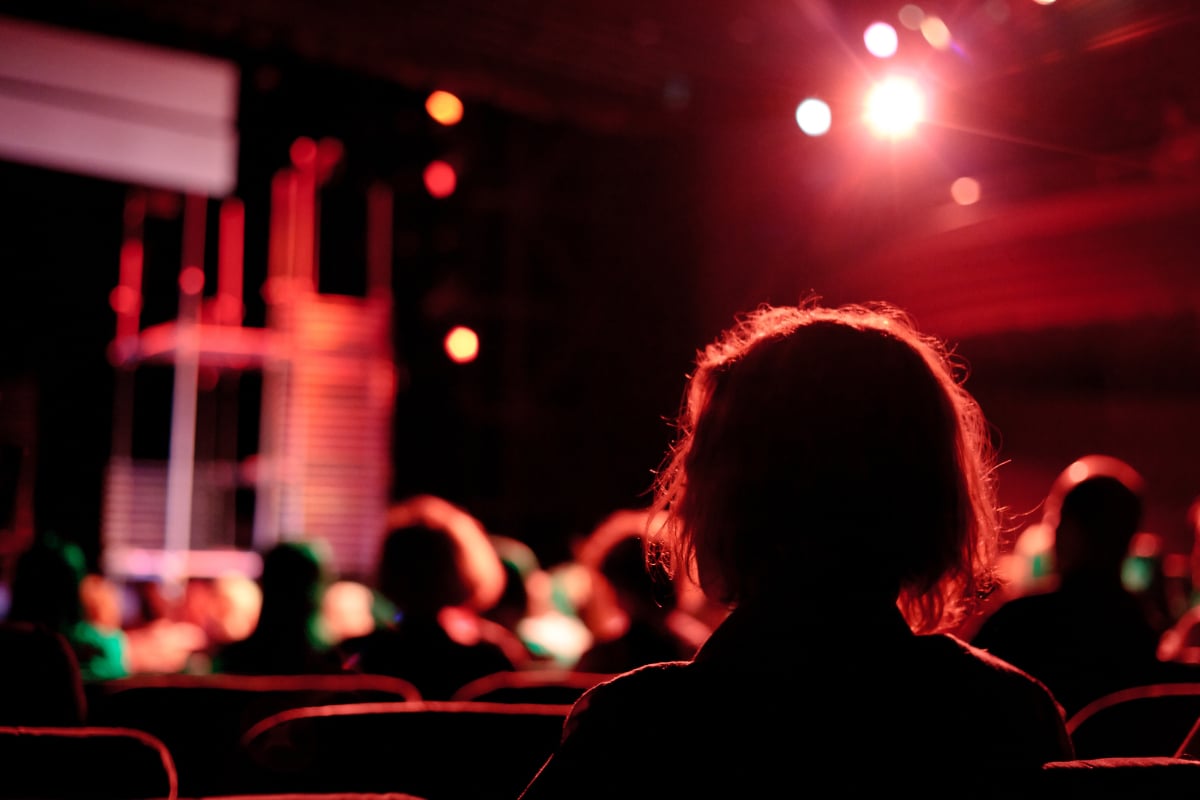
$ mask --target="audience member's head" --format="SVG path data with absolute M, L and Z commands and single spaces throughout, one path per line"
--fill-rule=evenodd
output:
M 403 614 L 428 616 L 448 607 L 462 607 L 481 613 L 493 607 L 502 595 L 506 578 L 503 565 L 483 526 L 465 510 L 441 498 L 428 495 L 420 495 L 395 503 L 389 511 L 388 530 L 382 546 L 377 578 L 379 592 Z
M 1054 529 L 1054 556 L 1056 572 L 1063 578 L 1081 575 L 1099 577 L 1112 581 L 1120 580 L 1122 566 L 1130 553 L 1130 547 L 1142 523 L 1144 482 L 1138 472 L 1125 462 L 1107 455 L 1091 454 L 1076 460 L 1059 475 L 1047 499 L 1044 512 L 1044 521 Z
M 895 600 L 918 632 L 951 628 L 961 612 L 992 588 L 1000 528 L 993 484 L 993 452 L 982 411 L 961 384 L 963 374 L 948 348 L 919 332 L 902 311 L 882 304 L 828 308 L 808 304 L 795 307 L 764 307 L 748 315 L 700 354 L 679 423 L 679 438 L 657 483 L 657 506 L 669 512 L 664 534 L 673 569 L 692 568 L 706 594 L 727 604 L 772 603 L 796 593 L 872 603 L 887 597 Z M 846 581 L 855 585 L 847 599 Z
M 590 588 L 580 610 L 581 615 L 597 637 L 608 638 L 628 626 L 630 620 L 663 621 L 676 606 L 677 598 L 674 583 L 657 563 L 648 564 L 645 549 L 645 535 L 652 517 L 646 511 L 622 509 L 608 515 L 580 545 L 577 560 L 591 572 Z
M 259 626 L 295 623 L 312 620 L 320 613 L 324 594 L 332 578 L 328 563 L 328 556 L 321 542 L 306 540 L 279 542 L 264 554 L 262 570 L 259 580 L 262 599 Z
M 6 618 L 13 621 L 42 623 L 56 630 L 62 630 L 85 619 L 81 585 L 87 573 L 85 558 L 82 550 L 76 543 L 62 539 L 51 532 L 34 539 L 17 558 L 12 579 L 10 607 Z

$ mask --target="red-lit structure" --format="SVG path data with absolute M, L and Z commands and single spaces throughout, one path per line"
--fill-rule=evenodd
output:
M 114 291 L 118 330 L 110 351 L 124 398 L 118 402 L 113 453 L 107 469 L 103 534 L 106 573 L 117 578 L 162 579 L 176 587 L 189 576 L 212 577 L 229 570 L 254 574 L 258 553 L 281 539 L 319 538 L 329 542 L 339 575 L 365 575 L 375 555 L 376 534 L 383 529 L 390 488 L 390 436 L 395 389 L 391 341 L 390 247 L 391 197 L 383 188 L 373 192 L 368 203 L 369 285 L 365 298 L 317 292 L 318 166 L 315 143 L 302 138 L 292 152 L 294 166 L 278 171 L 272 184 L 268 278 L 262 289 L 268 306 L 266 327 L 243 326 L 243 241 L 245 220 L 240 199 L 220 201 L 219 277 L 215 292 L 204 294 L 202 265 L 207 198 L 189 195 L 184 210 L 184 244 L 177 319 L 143 328 L 138 324 L 143 269 L 139 256 L 140 196 L 135 191 L 129 205 L 120 284 Z M 204 397 L 248 369 L 262 373 L 259 452 L 249 457 L 197 459 L 197 435 L 229 439 L 235 430 L 197 431 L 204 423 L 197 410 Z M 169 457 L 166 463 L 131 458 L 128 443 L 137 414 L 128 387 L 135 369 L 153 363 L 170 365 L 174 379 Z M 233 494 L 241 488 L 254 494 L 251 541 L 238 543 Z

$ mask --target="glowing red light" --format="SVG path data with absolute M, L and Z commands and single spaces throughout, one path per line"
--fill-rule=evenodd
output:
M 331 137 L 324 137 L 316 145 L 315 161 L 319 180 L 323 182 L 329 179 L 337 165 L 342 161 L 345 153 L 344 144 L 338 139 Z
M 477 333 L 466 326 L 457 326 L 449 331 L 444 340 L 444 349 L 449 358 L 456 363 L 469 363 L 477 358 L 479 350 L 479 341 Z
M 130 286 L 119 285 L 110 292 L 109 299 L 110 306 L 117 314 L 133 314 L 140 310 L 140 299 L 139 292 Z
M 318 147 L 315 141 L 309 137 L 299 137 L 292 143 L 289 153 L 293 165 L 299 169 L 312 168 L 315 164 L 318 152 Z
M 189 266 L 180 271 L 179 284 L 182 291 L 186 294 L 197 294 L 203 289 L 205 281 L 205 276 L 203 270 L 196 266 Z
M 457 180 L 456 173 L 452 166 L 444 161 L 436 160 L 426 166 L 423 177 L 425 186 L 430 195 L 436 198 L 442 198 L 449 197 L 455 191 Z

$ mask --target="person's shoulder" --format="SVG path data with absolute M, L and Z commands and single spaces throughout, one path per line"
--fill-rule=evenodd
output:
M 1036 678 L 1020 667 L 977 644 L 952 634 L 940 634 L 930 636 L 918 637 L 941 651 L 943 659 L 957 661 L 959 672 L 966 685 L 1000 687 L 1010 687 L 1013 692 L 1023 691 L 1036 695 L 1049 694 L 1044 685 Z
M 671 698 L 694 695 L 686 689 L 689 661 L 649 664 L 616 674 L 588 688 L 575 702 L 571 709 L 566 726 L 567 731 L 575 730 L 585 719 L 588 726 L 595 729 L 610 726 L 626 729 L 632 720 L 652 709 L 662 712 L 673 705 Z
M 1063 616 L 1072 614 L 1061 593 L 1049 591 L 1013 597 L 1005 601 L 994 609 L 983 619 L 971 641 L 977 643 L 990 641 L 995 637 L 1011 637 L 1024 638 L 1032 631 L 1058 627 Z
M 577 703 L 578 711 L 597 705 L 636 702 L 648 697 L 662 698 L 682 687 L 689 673 L 689 661 L 673 661 L 649 664 L 615 674 L 588 688 Z

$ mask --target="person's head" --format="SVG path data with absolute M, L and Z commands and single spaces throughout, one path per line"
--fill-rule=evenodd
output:
M 264 554 L 259 582 L 261 589 L 261 622 L 267 625 L 276 625 L 289 620 L 296 622 L 308 621 L 320 612 L 324 593 L 333 577 L 328 566 L 328 560 L 323 543 L 317 541 L 295 540 L 277 543 Z
M 377 572 L 377 589 L 401 614 L 432 615 L 447 607 L 467 608 L 481 613 L 493 607 L 500 598 L 506 577 L 501 559 L 481 523 L 463 509 L 441 498 L 422 494 L 396 503 L 389 509 L 388 529 L 383 542 Z
M 1056 569 L 1060 576 L 1090 575 L 1103 576 L 1111 580 L 1119 579 L 1123 563 L 1130 553 L 1130 545 L 1140 528 L 1142 519 L 1144 482 L 1139 473 L 1123 460 L 1101 454 L 1091 454 L 1076 460 L 1059 474 L 1044 506 L 1044 519 L 1055 529 L 1054 556 Z
M 80 589 L 87 572 L 83 551 L 77 544 L 60 538 L 51 531 L 36 538 L 17 558 L 12 579 L 11 600 L 7 618 L 14 621 L 43 623 L 53 628 L 62 628 L 85 620 L 85 610 Z
M 647 562 L 644 535 L 653 517 L 648 510 L 621 509 L 607 515 L 589 534 L 578 548 L 577 561 L 589 570 L 593 581 L 580 611 L 595 634 L 604 635 L 611 628 L 623 628 L 632 619 L 654 622 L 662 622 L 676 605 L 675 583 L 662 570 L 660 564 Z
M 757 308 L 699 353 L 678 423 L 679 435 L 656 482 L 656 506 L 667 511 L 666 525 L 657 532 L 675 569 L 692 567 L 705 594 L 731 605 L 785 600 L 795 594 L 835 606 L 896 601 L 915 631 L 950 629 L 965 609 L 992 589 L 1001 529 L 994 484 L 994 456 L 984 415 L 962 384 L 966 374 L 945 344 L 919 331 L 904 311 L 884 303 L 827 307 L 810 302 L 794 306 Z

